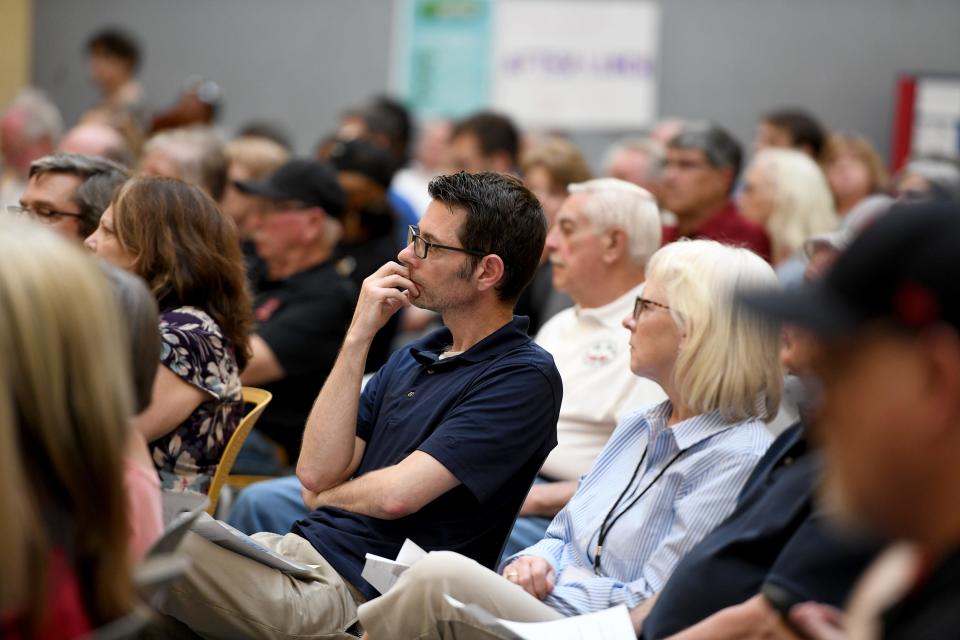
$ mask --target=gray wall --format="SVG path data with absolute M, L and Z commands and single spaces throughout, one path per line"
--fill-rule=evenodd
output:
M 174 101 L 181 81 L 193 72 L 218 80 L 228 100 L 220 125 L 228 133 L 249 118 L 269 116 L 282 121 L 296 136 L 303 152 L 335 124 L 342 109 L 388 87 L 393 4 L 391 0 L 169 0 L 35 0 L 34 80 L 60 103 L 69 122 L 96 99 L 85 75 L 82 45 L 93 30 L 107 23 L 125 25 L 140 35 L 147 51 L 142 76 L 152 104 L 162 106 Z M 796 104 L 810 108 L 834 128 L 865 133 L 886 154 L 889 148 L 895 78 L 899 72 L 918 70 L 960 72 L 960 0 L 662 0 L 660 114 L 714 119 L 729 126 L 745 143 L 750 141 L 757 114 L 775 105 Z M 574 136 L 594 161 L 617 132 Z

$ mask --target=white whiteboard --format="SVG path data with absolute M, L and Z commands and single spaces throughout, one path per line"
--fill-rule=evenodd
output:
M 592 130 L 635 128 L 653 123 L 656 118 L 660 9 L 655 2 L 599 0 L 590 1 L 556 0 L 500 0 L 495 17 L 492 103 L 494 108 L 512 114 L 524 127 L 550 127 Z

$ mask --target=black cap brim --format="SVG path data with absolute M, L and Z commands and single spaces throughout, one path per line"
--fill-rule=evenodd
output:
M 736 303 L 744 306 L 759 315 L 775 322 L 800 326 L 823 338 L 839 338 L 854 332 L 862 326 L 862 320 L 847 306 L 828 290 L 821 286 L 805 286 L 789 290 L 765 290 L 739 291 L 736 296 Z

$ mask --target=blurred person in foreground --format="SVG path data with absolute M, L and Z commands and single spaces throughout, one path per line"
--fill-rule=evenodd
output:
M 724 243 L 747 248 L 769 261 L 771 257 L 770 238 L 762 227 L 746 219 L 741 215 L 731 197 L 742 164 L 742 151 L 739 144 L 728 131 L 718 125 L 710 123 L 686 123 L 680 132 L 668 143 L 663 172 L 660 205 L 677 217 L 676 227 L 665 226 L 664 243 L 683 237 L 711 239 Z
M 960 486 L 960 399 L 960 272 L 956 258 L 960 233 L 960 212 L 955 204 L 902 204 L 872 225 L 843 253 L 818 286 L 788 293 L 756 292 L 743 295 L 743 301 L 762 315 L 801 326 L 819 338 L 813 369 L 820 386 L 817 413 L 817 433 L 826 450 L 824 499 L 841 511 L 846 524 L 877 531 L 910 544 L 894 546 L 869 570 L 849 603 L 846 618 L 837 610 L 811 602 L 793 607 L 789 617 L 807 636 L 820 639 L 851 638 L 953 638 L 960 624 L 960 610 L 955 606 L 960 589 L 960 520 L 955 505 Z
M 129 352 L 123 323 L 111 290 L 96 263 L 77 246 L 34 223 L 7 219 L 0 226 L 0 374 L 0 534 L 5 548 L 0 563 L 0 636 L 7 639 L 50 638 L 77 638 L 132 611 L 134 595 L 130 572 L 129 535 L 123 479 L 123 460 L 133 407 Z
M 83 242 L 85 238 L 95 231 L 103 214 L 118 189 L 130 177 L 127 169 L 105 158 L 66 153 L 61 153 L 41 158 L 32 163 L 26 188 L 19 200 L 19 205 L 7 206 L 8 212 L 29 217 L 48 226 L 62 236 L 75 242 Z
M 776 276 L 768 264 L 751 252 L 710 241 L 682 241 L 659 249 L 649 261 L 644 290 L 622 322 L 630 334 L 632 374 L 651 379 L 663 388 L 669 400 L 625 416 L 572 497 L 554 519 L 542 540 L 501 562 L 497 573 L 453 552 L 433 552 L 406 571 L 388 593 L 359 607 L 360 621 L 372 640 L 392 638 L 497 638 L 480 628 L 444 598 L 448 594 L 464 603 L 475 603 L 497 616 L 523 622 L 548 621 L 597 611 L 622 604 L 636 611 L 663 586 L 678 561 L 734 509 L 737 494 L 772 440 L 762 421 L 778 411 L 782 385 L 776 328 L 732 307 L 732 294 L 739 284 L 775 286 Z

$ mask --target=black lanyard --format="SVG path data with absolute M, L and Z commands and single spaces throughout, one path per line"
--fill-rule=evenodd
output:
M 616 511 L 621 502 L 632 486 L 643 464 L 647 454 L 649 446 L 644 451 L 638 464 L 628 484 L 617 499 L 615 503 L 603 520 L 598 535 L 598 539 L 593 566 L 596 575 L 600 575 L 600 565 L 603 546 L 607 536 L 612 528 L 621 517 L 631 509 L 664 474 L 683 454 L 685 450 L 678 452 L 658 473 L 651 483 L 644 488 L 611 522 L 610 519 Z

